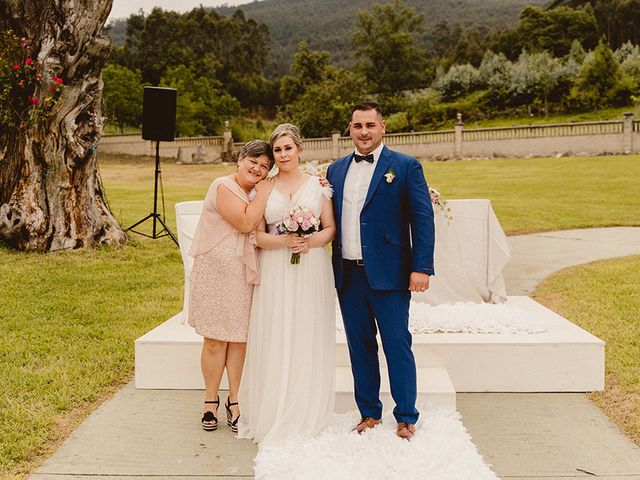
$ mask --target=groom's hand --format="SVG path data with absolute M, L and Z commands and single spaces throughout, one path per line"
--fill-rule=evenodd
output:
M 319 182 L 322 187 L 332 187 L 331 183 L 328 180 L 325 176 L 321 176 L 320 178 L 319 176 Z
M 409 282 L 409 290 L 412 292 L 424 292 L 429 288 L 429 284 L 430 276 L 427 274 L 419 272 L 411 272 Z

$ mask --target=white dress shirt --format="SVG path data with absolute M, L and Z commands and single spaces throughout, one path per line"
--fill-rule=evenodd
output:
M 360 223 L 360 216 L 374 171 L 382 151 L 384 145 L 382 144 L 372 152 L 373 156 L 373 163 L 362 161 L 357 163 L 352 159 L 345 180 L 343 196 L 341 227 L 342 245 L 342 255 L 343 259 L 357 260 L 362 258 Z M 356 154 L 360 155 L 359 151 L 355 150 Z

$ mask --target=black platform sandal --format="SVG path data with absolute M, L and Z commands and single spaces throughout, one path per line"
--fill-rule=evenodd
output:
M 215 431 L 218 426 L 218 420 L 214 412 L 210 411 L 205 411 L 202 420 L 202 426 L 203 430 L 208 431 Z M 216 414 L 219 404 L 219 397 L 214 401 L 209 400 L 203 402 L 206 404 L 216 404 Z
M 231 427 L 232 432 L 237 434 L 238 432 L 238 421 L 240 417 L 240 415 L 237 416 L 235 420 L 232 421 L 233 416 L 230 407 L 238 405 L 238 402 L 231 403 L 229 402 L 229 398 L 227 398 L 227 403 L 226 401 L 225 405 L 227 416 L 227 423 L 229 427 Z

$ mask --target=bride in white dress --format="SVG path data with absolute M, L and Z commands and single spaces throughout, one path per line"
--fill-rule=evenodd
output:
M 333 413 L 335 394 L 335 295 L 332 265 L 325 245 L 333 239 L 336 230 L 331 201 L 331 189 L 320 185 L 318 177 L 307 175 L 298 169 L 302 144 L 297 127 L 284 123 L 275 129 L 270 140 L 279 171 L 265 210 L 265 221 L 256 233 L 257 243 L 262 248 L 260 264 L 261 281 L 254 291 L 249 329 L 246 360 L 239 395 L 241 414 L 239 421 L 239 437 L 252 439 L 262 444 L 299 436 L 312 437 L 328 424 Z M 305 239 L 294 234 L 276 235 L 275 227 L 290 210 L 299 207 L 309 208 L 321 221 L 321 230 Z M 291 265 L 291 253 L 301 252 L 300 264 Z

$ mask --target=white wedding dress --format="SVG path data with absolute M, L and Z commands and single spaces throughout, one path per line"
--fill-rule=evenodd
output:
M 320 247 L 301 255 L 300 264 L 290 264 L 291 253 L 288 248 L 262 250 L 260 263 L 261 281 L 254 291 L 248 337 L 247 353 L 239 395 L 241 413 L 238 437 L 251 439 L 262 444 L 280 441 L 297 436 L 309 437 L 316 434 L 329 423 L 334 408 L 335 392 L 335 292 L 331 262 L 326 248 Z M 273 233 L 274 227 L 290 209 L 300 207 L 310 208 L 319 219 L 322 209 L 323 195 L 330 195 L 330 189 L 321 187 L 317 177 L 312 176 L 304 183 L 290 200 L 274 189 L 270 195 L 265 212 L 267 231 Z

